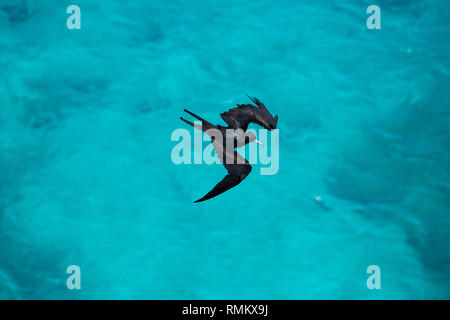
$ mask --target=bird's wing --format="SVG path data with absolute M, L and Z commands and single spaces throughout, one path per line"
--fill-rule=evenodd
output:
M 219 156 L 219 158 L 224 165 L 228 172 L 228 173 L 212 190 L 199 200 L 193 202 L 199 202 L 207 200 L 219 195 L 228 190 L 236 186 L 247 177 L 250 173 L 252 169 L 251 165 L 236 151 L 230 152 L 224 151 L 217 144 L 213 143 L 217 154 L 222 151 L 222 156 Z
M 257 106 L 250 104 L 238 104 L 237 107 L 231 109 L 221 114 L 222 119 L 231 127 L 234 129 L 238 129 L 240 128 L 246 131 L 248 127 L 249 123 L 257 123 L 265 128 L 270 130 L 275 129 L 277 124 L 278 116 L 273 117 L 262 102 L 261 103 L 258 99 L 249 97 Z
M 238 129 L 240 128 L 246 131 L 250 122 L 255 122 L 257 107 L 250 104 L 246 104 L 244 105 L 237 105 L 237 107 L 231 109 L 225 112 L 220 115 L 227 124 L 234 129 Z
M 217 184 L 212 190 L 203 197 L 201 199 L 194 201 L 195 203 L 204 201 L 212 198 L 228 190 L 237 185 L 242 181 L 239 176 L 233 175 L 226 175 L 224 179 Z

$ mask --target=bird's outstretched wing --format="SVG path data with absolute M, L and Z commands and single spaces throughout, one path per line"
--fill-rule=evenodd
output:
M 233 159 L 234 163 L 228 163 L 231 159 L 227 156 L 225 156 L 225 161 L 224 165 L 228 172 L 228 173 L 212 190 L 199 200 L 194 201 L 195 203 L 204 201 L 212 198 L 223 193 L 228 190 L 234 187 L 244 180 L 250 173 L 252 169 L 251 165 L 234 150 L 234 155 Z
M 194 201 L 195 203 L 204 201 L 212 198 L 228 190 L 237 185 L 242 181 L 239 176 L 233 175 L 226 175 L 224 179 L 219 182 L 212 190 L 203 197 L 201 199 Z
M 221 114 L 222 119 L 231 127 L 234 129 L 238 129 L 240 128 L 246 131 L 250 123 L 255 123 L 260 125 L 266 129 L 270 130 L 275 129 L 277 124 L 278 116 L 273 117 L 262 102 L 261 103 L 258 99 L 249 97 L 256 105 L 248 104 L 238 104 L 237 107 L 231 109 Z

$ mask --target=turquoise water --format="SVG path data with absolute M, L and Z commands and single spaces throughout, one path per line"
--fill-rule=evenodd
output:
M 450 217 L 450 103 L 448 97 L 450 81 L 450 6 L 447 0 L 357 1 L 112 1 L 0 0 L 0 298 L 9 299 L 343 299 L 450 299 Z M 200 204 L 192 204 L 225 175 L 221 165 L 174 165 L 170 159 L 172 130 L 186 126 L 178 119 L 185 107 L 216 123 L 222 123 L 219 114 L 237 103 L 247 103 L 246 92 L 259 98 L 279 117 L 280 143 L 280 168 L 278 174 L 264 177 L 256 169 L 241 185 L 216 198 Z M 66 6 L 75 3 L 81 7 L 81 30 L 66 29 Z M 82 290 L 67 290 L 65 270 L 70 265 L 80 265 Z M 366 29 L 366 7 L 377 3 L 381 9 L 381 30 Z M 366 288 L 368 265 L 381 267 L 381 291 Z

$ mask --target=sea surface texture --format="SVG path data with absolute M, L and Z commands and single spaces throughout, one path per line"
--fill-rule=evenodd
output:
M 334 1 L 265 0 L 171 1 L 112 1 L 0 0 L 0 299 L 450 299 L 450 4 L 448 0 Z M 185 107 L 214 123 L 224 124 L 219 114 L 239 103 L 249 103 L 246 94 L 258 97 L 279 119 L 279 172 L 274 175 L 261 175 L 258 163 L 244 183 L 212 200 L 193 204 L 227 174 L 222 165 L 175 165 L 171 159 L 173 131 L 179 127 L 194 131 L 179 119 Z M 73 3 L 81 7 L 81 30 L 68 30 L 66 8 Z M 366 8 L 374 3 L 381 8 L 381 30 L 368 30 Z M 66 288 L 67 266 L 76 264 L 81 270 L 81 290 Z M 366 269 L 373 264 L 381 270 L 381 289 L 368 290 Z

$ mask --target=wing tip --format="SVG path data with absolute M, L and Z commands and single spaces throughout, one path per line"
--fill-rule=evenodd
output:
M 197 200 L 193 201 L 193 203 L 197 203 L 202 202 L 208 199 L 205 199 L 205 197 L 202 197 L 204 198 L 201 198 Z

